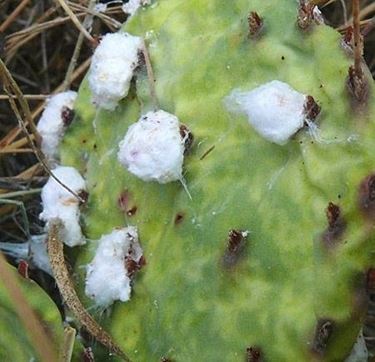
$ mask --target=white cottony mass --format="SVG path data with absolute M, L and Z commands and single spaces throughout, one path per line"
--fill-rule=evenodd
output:
M 42 270 L 47 273 L 53 276 L 47 252 L 47 234 L 43 234 L 39 235 L 31 235 L 29 240 L 23 243 L 5 242 L 0 242 L 0 250 L 7 255 L 13 257 L 18 263 L 22 260 L 26 260 L 31 264 L 31 268 L 35 267 Z
M 103 235 L 99 242 L 94 258 L 87 267 L 87 271 L 85 291 L 86 295 L 95 300 L 97 305 L 105 308 L 111 305 L 114 301 L 119 300 L 124 302 L 130 300 L 131 289 L 130 278 L 134 271 L 128 269 L 133 265 L 140 266 L 143 252 L 139 244 L 137 230 L 134 226 L 125 228 L 116 229 L 109 234 Z
M 68 91 L 53 95 L 47 102 L 45 109 L 37 125 L 37 129 L 42 138 L 41 148 L 43 153 L 50 162 L 56 161 L 58 154 L 58 147 L 66 128 L 70 124 L 74 102 L 77 96 L 77 93 L 73 91 Z
M 131 16 L 133 16 L 139 8 L 145 5 L 149 5 L 151 2 L 151 0 L 129 0 L 129 1 L 125 3 L 122 7 L 123 11 Z
M 241 91 L 237 89 L 233 90 L 229 96 L 225 99 L 226 106 L 231 111 L 245 113 L 251 126 L 262 136 L 266 139 L 277 144 L 283 145 L 300 129 L 304 126 L 306 117 L 305 111 L 306 95 L 298 92 L 287 84 L 277 80 L 275 80 L 258 87 L 250 91 Z
M 93 56 L 92 61 L 88 75 L 88 80 L 92 95 L 92 102 L 99 107 L 109 110 L 113 110 L 121 99 L 127 96 L 135 68 L 138 66 L 138 55 L 142 48 L 143 42 L 141 38 L 122 32 L 118 32 L 105 35 L 96 49 Z
M 71 193 L 57 182 L 54 178 L 50 177 L 48 181 L 43 188 L 41 194 L 43 210 L 39 217 L 42 220 L 46 222 L 46 229 L 48 230 L 50 221 L 56 218 L 61 219 L 64 226 L 64 229 L 62 233 L 62 241 L 67 245 L 71 247 L 84 244 L 85 240 L 82 234 L 79 222 L 80 215 L 79 204 L 79 200 Z M 52 170 L 55 177 L 74 192 L 78 194 L 86 189 L 85 181 L 76 169 L 72 167 L 67 167 L 59 166 Z
M 176 116 L 161 110 L 154 112 L 149 112 L 141 117 L 139 121 L 130 126 L 123 140 L 119 143 L 118 161 L 130 172 L 145 181 L 156 181 L 162 184 L 178 180 L 182 180 L 182 168 L 185 148 L 184 145 L 185 140 L 181 137 L 179 120 Z

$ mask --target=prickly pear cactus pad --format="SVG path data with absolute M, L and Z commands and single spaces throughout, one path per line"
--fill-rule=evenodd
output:
M 76 116 L 61 145 L 62 165 L 77 167 L 86 180 L 89 194 L 88 204 L 82 211 L 84 233 L 88 239 L 97 240 L 117 227 L 137 226 L 146 265 L 135 275 L 130 302 L 115 302 L 109 315 L 99 320 L 134 361 L 157 361 L 164 357 L 176 361 L 243 361 L 247 348 L 260 349 L 265 360 L 272 361 L 345 360 L 359 332 L 363 308 L 360 288 L 364 270 L 374 263 L 373 244 L 375 149 L 375 113 L 373 83 L 369 80 L 370 96 L 361 112 L 354 109 L 347 88 L 348 69 L 354 60 L 342 48 L 340 34 L 325 25 L 312 24 L 304 31 L 297 25 L 298 5 L 295 0 L 260 0 L 206 1 L 160 0 L 137 12 L 125 26 L 125 32 L 145 38 L 154 73 L 156 92 L 160 109 L 175 115 L 194 134 L 194 143 L 185 155 L 183 176 L 187 189 L 178 181 L 163 184 L 143 181 L 126 170 L 118 161 L 119 144 L 131 125 L 153 108 L 146 71 L 140 66 L 128 94 L 113 111 L 96 108 L 91 102 L 91 94 L 87 81 L 83 81 L 75 107 Z M 297 92 L 311 96 L 322 109 L 314 122 L 300 130 L 281 146 L 264 138 L 250 125 L 246 114 L 234 112 L 227 100 L 234 90 L 247 92 L 274 80 L 284 82 Z M 75 279 L 87 309 L 94 303 L 84 296 L 85 269 L 81 267 L 92 260 L 95 248 L 92 243 L 79 248 Z M 254 37 L 249 32 L 248 14 L 255 10 L 264 23 Z

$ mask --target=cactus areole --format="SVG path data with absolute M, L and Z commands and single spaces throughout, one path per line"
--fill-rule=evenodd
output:
M 354 60 L 342 49 L 340 34 L 333 29 L 316 21 L 312 6 L 299 9 L 296 0 L 209 0 L 203 1 L 161 0 L 139 9 L 124 27 L 125 33 L 141 38 L 146 44 L 155 80 L 151 79 L 145 65 L 139 62 L 127 91 L 116 93 L 116 105 L 111 95 L 109 107 L 94 105 L 107 100 L 90 89 L 93 78 L 83 81 L 75 105 L 75 119 L 67 131 L 60 147 L 61 164 L 76 168 L 85 179 L 89 198 L 81 213 L 81 225 L 86 239 L 96 240 L 124 227 L 136 227 L 146 265 L 131 277 L 131 299 L 111 297 L 102 304 L 116 300 L 106 315 L 94 315 L 133 361 L 139 361 L 251 361 L 308 361 L 312 360 L 343 361 L 351 352 L 360 330 L 364 313 L 362 280 L 367 268 L 374 264 L 374 236 L 375 113 L 373 80 L 369 79 L 369 97 L 361 112 L 353 108 L 352 95 L 347 91 L 348 71 Z M 177 171 L 169 178 L 146 177 L 147 170 L 133 173 L 129 159 L 121 154 L 122 140 L 137 128 L 133 125 L 145 115 L 161 109 L 179 120 L 195 137 L 188 152 L 182 153 L 181 139 L 175 135 L 176 147 L 169 143 L 169 154 L 142 149 L 138 151 L 153 155 L 152 167 L 176 159 Z M 95 258 L 95 247 L 88 243 L 76 250 L 74 281 L 80 295 L 84 296 L 87 265 Z M 148 133 L 138 145 L 145 148 L 166 143 L 162 131 Z M 251 95 L 253 103 L 234 112 L 228 105 L 228 97 L 234 99 L 236 95 Z M 255 11 L 261 20 L 261 31 L 250 37 L 248 16 Z M 265 86 L 271 82 L 284 95 L 268 98 Z M 93 345 L 93 352 L 102 359 L 108 358 L 108 351 L 99 345 Z M 313 123 L 319 137 L 313 137 L 305 123 Z M 95 300 L 82 298 L 86 308 L 97 306 Z M 154 83 L 158 106 L 150 93 L 150 83 Z M 191 198 L 179 181 L 180 175 L 184 179 Z M 89 273 L 96 273 L 93 261 Z M 297 102 L 289 107 L 290 98 Z

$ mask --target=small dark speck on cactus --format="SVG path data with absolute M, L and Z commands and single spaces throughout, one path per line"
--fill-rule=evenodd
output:
M 335 228 L 340 217 L 341 212 L 339 206 L 334 204 L 331 202 L 329 202 L 326 212 L 327 217 L 328 221 L 329 229 L 331 229 Z
M 78 195 L 80 199 L 80 206 L 83 205 L 85 205 L 87 202 L 89 197 L 89 193 L 85 190 L 80 190 L 78 194 Z
M 173 360 L 170 360 L 172 359 L 166 357 L 162 357 L 160 360 L 160 362 L 173 362 Z
M 345 45 L 351 48 L 352 48 L 352 46 L 353 34 L 354 30 L 352 26 L 348 26 L 348 27 L 343 37 L 343 41 Z
M 146 66 L 146 62 L 144 52 L 140 50 L 138 52 L 138 62 L 136 70 L 137 69 L 138 69 L 142 68 Z
M 345 230 L 346 226 L 346 222 L 342 215 L 341 210 L 339 206 L 331 202 L 330 201 L 326 210 L 326 214 L 328 223 L 328 226 L 324 232 L 322 237 L 325 247 L 329 248 L 335 246 L 340 239 Z
M 358 72 L 355 70 L 354 66 L 350 66 L 348 72 L 347 87 L 350 95 L 352 99 L 352 105 L 354 109 L 365 106 L 369 97 L 369 86 L 366 78 L 362 70 Z
M 138 262 L 131 258 L 133 257 L 130 254 L 125 257 L 125 267 L 127 271 L 127 275 L 129 278 L 133 278 L 136 272 L 138 272 L 142 267 L 146 265 L 146 260 L 144 256 L 142 255 Z
M 241 231 L 233 229 L 229 231 L 227 243 L 227 247 L 225 253 L 223 257 L 223 264 L 225 268 L 230 268 L 236 265 L 242 255 L 245 248 L 246 239 L 248 235 L 248 231 Z
M 118 199 L 118 205 L 121 210 L 125 212 L 127 211 L 128 204 L 130 195 L 128 190 L 124 190 L 120 195 Z
M 202 156 L 201 155 L 200 160 L 202 160 L 209 154 L 214 150 L 215 146 L 214 144 L 213 146 L 211 146 L 208 150 L 204 152 Z
M 312 20 L 312 16 L 313 6 L 309 1 L 301 0 L 300 1 L 300 5 L 298 11 L 297 25 L 303 30 L 306 30 L 311 24 Z
M 306 101 L 304 107 L 304 111 L 307 119 L 311 120 L 315 120 L 316 118 L 319 114 L 321 110 L 321 108 L 316 102 L 312 96 L 308 95 L 306 97 Z
M 363 329 L 363 334 L 367 349 L 373 356 L 375 351 L 375 330 L 374 325 L 375 303 L 375 268 L 370 268 L 367 272 L 366 279 L 367 299 L 368 297 L 367 304 L 367 312 L 366 316 L 364 320 Z
M 132 208 L 128 210 L 126 214 L 130 217 L 135 215 L 137 211 L 137 206 L 133 206 Z
M 316 354 L 322 355 L 324 354 L 327 347 L 327 345 L 332 334 L 334 328 L 334 324 L 331 320 L 327 319 L 322 319 L 320 320 L 319 320 L 316 327 L 314 339 L 312 348 L 313 352 L 318 353 Z
M 138 209 L 138 207 L 136 206 L 132 200 L 132 196 L 130 192 L 128 190 L 124 190 L 120 195 L 117 200 L 118 206 L 123 213 L 130 217 L 135 215 Z
M 174 222 L 175 225 L 178 225 L 182 223 L 184 219 L 185 216 L 183 212 L 178 212 L 175 217 Z
M 305 31 L 310 29 L 310 28 L 313 23 L 318 24 L 324 24 L 324 19 L 318 7 L 314 3 L 313 1 L 305 0 L 300 0 L 299 3 L 300 3 L 298 11 L 297 24 L 299 28 Z
M 191 148 L 194 140 L 194 137 L 192 133 L 188 128 L 186 125 L 182 124 L 180 126 L 180 133 L 182 140 L 184 143 L 184 154 L 187 154 Z
M 375 174 L 372 174 L 364 179 L 360 185 L 359 196 L 359 205 L 360 209 L 365 216 L 369 218 L 375 218 Z
M 75 114 L 74 110 L 73 110 L 68 107 L 64 106 L 62 109 L 61 113 L 61 117 L 63 121 L 64 126 L 67 127 L 71 124 L 75 115 Z
M 260 33 L 262 31 L 263 25 L 264 23 L 263 18 L 260 17 L 257 12 L 253 11 L 251 11 L 248 16 L 249 36 L 251 38 L 257 37 Z
M 263 360 L 262 356 L 262 352 L 260 348 L 252 346 L 253 347 L 248 347 L 246 350 L 246 362 L 260 362 Z

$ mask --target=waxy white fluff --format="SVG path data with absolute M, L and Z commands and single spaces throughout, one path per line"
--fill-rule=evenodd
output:
M 53 95 L 48 101 L 40 119 L 37 125 L 37 129 L 42 138 L 41 149 L 49 162 L 55 162 L 58 156 L 58 147 L 66 129 L 62 115 L 64 108 L 72 109 L 77 95 L 77 93 L 73 91 L 68 91 Z
M 266 139 L 277 144 L 283 145 L 300 129 L 304 126 L 305 118 L 306 120 L 305 109 L 306 95 L 298 92 L 286 83 L 275 80 L 258 87 L 250 91 L 233 90 L 229 96 L 225 99 L 226 106 L 231 111 L 245 113 L 251 126 L 262 136 Z
M 29 242 L 20 243 L 16 243 L 6 242 L 0 243 L 0 249 L 6 254 L 16 259 L 17 263 L 21 260 L 26 260 L 33 266 L 44 271 L 52 276 L 52 272 L 47 252 L 47 246 L 46 241 L 47 237 L 46 233 L 41 235 L 31 235 Z
M 99 242 L 94 258 L 91 263 L 87 266 L 87 271 L 85 291 L 86 295 L 95 300 L 97 306 L 105 308 L 109 306 L 117 300 L 124 302 L 130 300 L 131 288 L 129 274 L 125 264 L 126 257 L 129 257 L 137 263 L 139 263 L 143 253 L 138 241 L 137 229 L 134 227 L 125 227 L 127 228 L 116 229 L 109 234 L 103 235 Z
M 48 256 L 47 251 L 47 237 L 46 233 L 41 235 L 32 235 L 29 244 L 30 245 L 29 252 L 29 258 L 34 265 L 38 268 L 42 270 L 51 275 L 53 275 Z
M 346 358 L 344 362 L 361 362 L 368 361 L 369 359 L 369 353 L 367 348 L 365 339 L 363 335 L 363 330 L 361 329 L 358 336 L 356 341 L 351 351 L 350 355 Z
M 46 222 L 46 228 L 48 232 L 49 222 L 53 219 L 57 218 L 61 219 L 64 225 L 64 229 L 62 235 L 63 242 L 70 247 L 85 244 L 85 239 L 82 234 L 79 222 L 80 217 L 79 200 L 54 179 L 51 176 L 43 188 L 41 193 L 43 212 L 39 215 L 40 219 Z M 65 185 L 77 194 L 81 191 L 86 190 L 86 186 L 85 181 L 76 169 L 72 167 L 67 167 L 59 166 L 52 170 L 53 174 Z
M 141 117 L 139 121 L 130 126 L 123 140 L 119 143 L 118 161 L 130 172 L 145 181 L 156 181 L 162 184 L 178 180 L 182 180 L 182 169 L 184 154 L 184 141 L 181 137 L 180 132 L 180 124 L 178 118 L 174 115 L 162 110 L 153 112 L 149 112 Z
M 109 110 L 113 110 L 121 99 L 127 96 L 135 68 L 138 66 L 138 55 L 142 48 L 143 42 L 141 38 L 122 32 L 118 32 L 105 35 L 96 49 L 94 53 L 88 75 L 88 81 L 92 94 L 92 102 L 99 107 Z
M 128 14 L 131 16 L 133 16 L 140 7 L 146 5 L 150 4 L 151 1 L 149 0 L 130 0 L 122 6 L 124 13 Z

